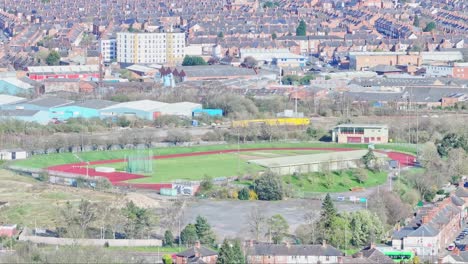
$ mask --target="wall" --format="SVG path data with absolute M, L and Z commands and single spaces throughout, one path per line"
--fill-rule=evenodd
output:
M 116 117 L 121 116 L 126 116 L 130 119 L 132 115 L 140 118 L 149 120 L 153 120 L 153 113 L 134 109 L 126 108 L 112 108 L 114 109 L 100 111 L 100 114 L 101 118 L 111 117 L 116 116 Z
M 88 118 L 99 117 L 100 115 L 98 110 L 97 109 L 85 108 L 77 106 L 66 106 L 64 107 L 51 108 L 50 110 L 50 114 L 51 118 L 56 118 L 60 120 L 65 120 L 69 118 L 78 117 Z
M 54 245 L 69 245 L 92 246 L 103 246 L 106 242 L 112 247 L 129 247 L 152 246 L 162 246 L 162 240 L 156 239 L 93 239 L 82 239 L 60 238 L 49 237 L 27 236 L 22 234 L 18 237 L 20 241 L 28 241 L 39 244 Z

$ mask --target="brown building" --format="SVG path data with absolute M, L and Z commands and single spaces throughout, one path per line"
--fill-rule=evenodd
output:
M 201 246 L 200 242 L 198 240 L 195 244 L 195 246 L 177 254 L 176 257 L 176 264 L 185 264 L 198 263 L 215 264 L 217 260 L 218 254 L 217 252 L 205 247 Z
M 350 64 L 350 68 L 359 71 L 367 69 L 381 65 L 388 65 L 392 66 L 399 65 L 414 65 L 421 66 L 421 56 L 418 54 L 409 54 L 405 52 L 349 52 Z

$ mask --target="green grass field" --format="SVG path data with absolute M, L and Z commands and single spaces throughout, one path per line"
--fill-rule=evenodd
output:
M 332 172 L 327 176 L 325 176 L 321 173 L 313 173 L 295 176 L 285 176 L 284 181 L 293 185 L 297 191 L 306 192 L 345 192 L 350 190 L 350 188 L 357 187 L 363 187 L 365 188 L 380 185 L 385 183 L 387 179 L 387 172 L 379 172 L 375 173 L 371 171 L 368 171 L 368 179 L 363 183 L 358 182 L 358 181 L 353 174 L 353 170 L 345 170 L 343 171 L 338 171 Z M 327 185 L 327 180 L 331 183 L 328 187 Z
M 240 174 L 244 175 L 248 173 L 254 173 L 265 169 L 264 168 L 254 164 L 249 164 L 244 160 L 237 157 L 237 154 L 217 154 L 212 155 L 189 157 L 185 157 L 169 159 L 153 160 L 153 173 L 145 175 L 149 177 L 128 181 L 132 183 L 146 183 L 169 182 L 177 179 L 186 180 L 200 180 L 207 176 L 214 178 L 221 177 L 232 177 Z M 119 171 L 125 171 L 126 163 L 113 163 L 100 166 L 112 167 Z
M 19 160 L 11 164 L 19 167 L 30 168 L 43 168 L 56 165 L 80 162 L 72 153 L 59 153 L 57 154 L 53 154 L 37 155 L 25 160 Z M 281 142 L 276 142 L 272 143 L 257 143 L 241 144 L 240 149 L 251 148 L 284 147 L 302 147 L 347 148 L 367 148 L 367 144 L 338 144 L 334 143 L 306 142 L 289 143 Z M 198 152 L 216 150 L 237 149 L 237 144 L 226 144 L 224 145 L 198 146 L 188 147 L 173 147 L 152 149 L 154 155 L 161 155 Z M 122 159 L 135 151 L 133 150 L 118 150 L 116 151 L 101 151 L 78 153 L 77 155 L 82 159 L 86 161 L 91 161 L 115 159 Z M 414 146 L 410 146 L 395 144 L 383 144 L 381 145 L 376 145 L 376 149 L 391 149 L 404 152 L 412 153 L 416 152 Z

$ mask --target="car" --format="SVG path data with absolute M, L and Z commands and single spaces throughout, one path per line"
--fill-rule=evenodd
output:
M 449 251 L 453 251 L 455 248 L 455 244 L 451 243 L 453 244 L 449 244 L 447 247 L 448 252 Z

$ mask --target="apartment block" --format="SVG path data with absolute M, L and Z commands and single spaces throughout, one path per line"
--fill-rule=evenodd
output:
M 117 62 L 122 63 L 137 63 L 142 64 L 157 63 L 169 65 L 181 64 L 185 55 L 185 34 L 176 32 L 152 33 L 143 33 L 119 32 L 117 35 Z
M 117 43 L 116 39 L 101 39 L 100 42 L 100 51 L 104 62 L 111 62 L 117 58 Z

